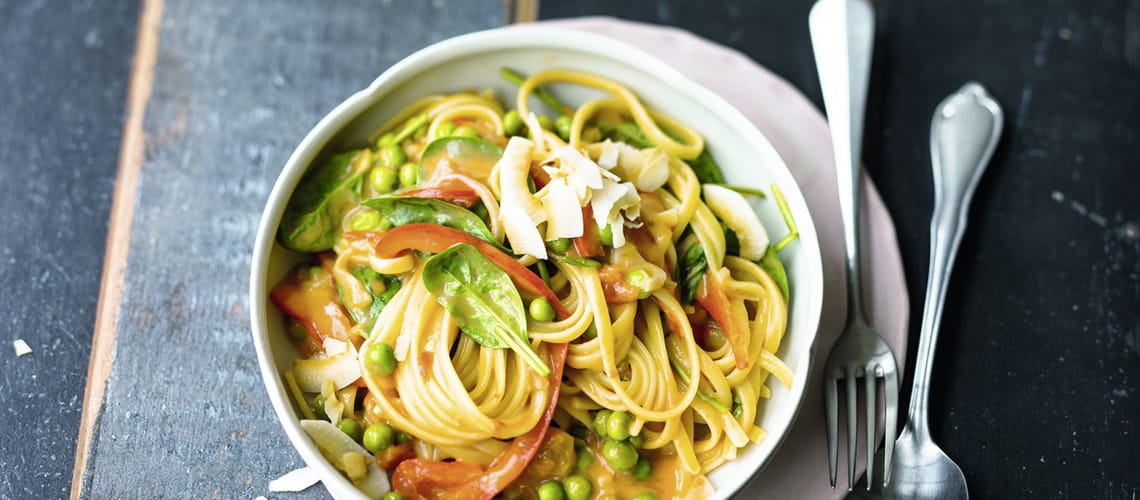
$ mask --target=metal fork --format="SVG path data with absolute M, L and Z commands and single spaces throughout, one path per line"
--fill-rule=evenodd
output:
M 865 386 L 867 475 L 868 489 L 872 483 L 875 446 L 877 380 L 883 380 L 885 462 L 883 484 L 889 482 L 890 463 L 897 423 L 898 369 L 893 352 L 868 322 L 863 305 L 858 244 L 859 226 L 859 189 L 862 130 L 873 42 L 874 12 L 869 0 L 818 0 L 809 14 L 809 28 L 831 134 L 836 165 L 839 201 L 844 227 L 846 258 L 848 320 L 844 331 L 835 344 L 825 364 L 824 383 L 830 485 L 836 485 L 838 453 L 838 382 L 844 380 L 846 387 L 848 490 L 853 489 L 855 479 L 857 438 L 857 380 L 863 377 Z

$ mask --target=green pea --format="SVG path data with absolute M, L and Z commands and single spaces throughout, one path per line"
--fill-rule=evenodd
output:
M 631 417 L 629 413 L 621 411 L 611 413 L 606 423 L 607 436 L 614 440 L 624 440 L 630 436 L 630 431 Z
M 567 500 L 585 500 L 589 499 L 592 492 L 592 484 L 586 477 L 579 475 L 571 475 L 563 480 L 563 486 Z
M 640 434 L 636 435 L 630 435 L 629 440 L 630 444 L 636 448 L 641 449 L 644 443 L 642 442 L 644 441 L 641 435 Z
M 411 436 L 405 432 L 399 430 L 396 434 L 396 444 L 404 444 L 411 441 Z
M 401 165 L 407 161 L 407 157 L 403 149 L 397 144 L 390 144 L 383 146 L 379 152 L 380 161 L 381 165 L 391 168 L 394 168 Z
M 361 425 L 357 421 L 349 419 L 342 419 L 336 424 L 339 429 L 350 437 L 356 442 L 360 442 L 363 436 L 363 430 Z
M 540 127 L 546 130 L 553 130 L 553 123 L 549 116 L 543 115 L 539 115 L 537 119 L 539 123 Z
M 520 131 L 523 124 L 520 114 L 517 110 L 511 110 L 503 116 L 502 122 L 503 124 L 504 133 L 509 136 L 515 135 Z
M 555 130 L 559 137 L 565 141 L 569 141 L 573 118 L 567 115 L 561 115 L 556 119 L 554 124 Z
M 399 492 L 393 490 L 386 493 L 380 500 L 404 500 L 405 497 Z
M 366 449 L 373 453 L 379 453 L 390 447 L 394 443 L 395 431 L 391 426 L 383 423 L 378 423 L 370 426 L 364 431 L 362 443 Z
M 593 424 L 595 432 L 601 437 L 607 437 L 607 421 L 613 412 L 607 409 L 602 409 L 596 415 Z
M 593 463 L 593 454 L 588 450 L 584 449 L 577 455 L 576 466 L 578 470 L 584 471 L 588 470 Z
M 396 188 L 397 176 L 397 171 L 393 168 L 389 168 L 381 166 L 377 166 L 372 169 L 369 175 L 369 181 L 374 190 L 381 194 L 385 194 L 391 192 Z
M 537 492 L 539 500 L 565 500 L 565 492 L 561 483 L 555 480 L 551 480 L 543 483 L 537 488 Z
M 599 229 L 599 239 L 602 245 L 613 247 L 613 232 L 612 225 L 608 224 L 603 227 Z
M 479 132 L 474 127 L 467 125 L 462 125 L 455 129 L 452 135 L 460 137 L 468 137 L 472 138 L 480 136 Z
M 631 285 L 640 290 L 638 297 L 640 299 L 645 299 L 650 295 L 649 290 L 649 285 L 650 275 L 646 270 L 638 268 L 630 271 L 626 277 L 627 280 Z
M 448 121 L 441 124 L 437 129 L 436 137 L 439 138 L 452 136 L 457 127 L 455 123 Z
M 619 471 L 627 471 L 633 468 L 638 461 L 639 455 L 635 448 L 626 441 L 616 441 L 612 439 L 608 439 L 603 447 L 602 454 L 611 467 Z
M 743 406 L 738 394 L 733 393 L 732 400 L 732 414 L 734 418 L 739 420 L 743 414 Z
M 399 172 L 398 174 L 400 185 L 404 187 L 410 187 L 415 185 L 418 183 L 419 171 L 418 165 L 414 163 L 405 163 L 399 168 Z
M 530 315 L 535 321 L 544 322 L 548 322 L 554 319 L 555 313 L 553 306 L 547 298 L 539 297 L 530 302 L 528 310 Z
M 308 331 L 300 322 L 291 319 L 288 321 L 287 334 L 294 340 L 299 340 L 308 336 Z
M 379 227 L 381 220 L 380 214 L 372 210 L 367 210 L 354 215 L 350 222 L 350 226 L 353 230 L 360 231 L 372 231 Z
M 633 500 L 657 500 L 657 496 L 653 493 L 649 492 L 646 492 L 636 495 Z
M 393 349 L 389 344 L 378 342 L 369 347 L 365 355 L 365 364 L 370 373 L 379 376 L 387 376 L 392 374 L 396 367 L 396 360 Z
M 548 242 L 547 243 L 550 249 L 556 253 L 563 254 L 567 252 L 571 243 L 570 239 L 566 238 L 559 238 Z
M 318 394 L 310 401 L 310 408 L 316 416 L 321 419 L 328 419 L 325 409 L 325 405 L 326 399 L 323 394 Z
M 383 135 L 377 140 L 377 146 L 382 147 L 387 145 L 396 143 L 396 134 L 391 132 Z
M 652 466 L 648 459 L 643 456 L 638 458 L 637 462 L 633 469 L 632 476 L 639 480 L 644 480 L 650 477 L 652 470 Z

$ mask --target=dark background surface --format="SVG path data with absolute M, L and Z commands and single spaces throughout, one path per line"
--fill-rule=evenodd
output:
M 983 82 L 1005 107 L 1007 133 L 977 193 L 947 300 L 931 399 L 934 437 L 963 467 L 975 498 L 1135 498 L 1140 488 L 1140 393 L 1140 173 L 1140 0 L 1035 1 L 939 0 L 908 2 L 877 2 L 879 27 L 864 159 L 894 218 L 911 295 L 913 332 L 917 330 L 925 281 L 931 195 L 928 139 L 931 111 L 942 98 L 970 79 Z M 68 491 L 88 357 L 138 13 L 136 2 L 0 2 L 0 278 L 3 345 L 23 337 L 36 352 L 20 359 L 0 344 L 0 498 L 61 497 Z M 740 50 L 783 77 L 819 105 L 820 97 L 805 24 L 810 2 L 622 2 L 585 0 L 543 3 L 540 18 L 601 14 L 678 26 Z M 309 124 L 292 123 L 283 142 L 292 144 Z M 365 71 L 345 88 L 361 88 L 379 69 Z M 163 433 L 167 421 L 136 431 Z M 302 110 L 318 117 L 331 103 Z M 160 38 L 185 27 L 165 24 Z M 471 30 L 487 21 L 472 16 Z M 246 393 L 261 393 L 255 379 Z

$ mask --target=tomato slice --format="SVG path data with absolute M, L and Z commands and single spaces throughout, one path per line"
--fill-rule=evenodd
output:
M 706 272 L 703 276 L 697 291 L 695 299 L 721 327 L 725 333 L 733 352 L 737 368 L 743 370 L 749 367 L 747 356 L 748 326 L 737 320 L 732 313 L 731 307 L 725 291 L 723 285 L 714 273 Z
M 295 270 L 287 278 L 276 285 L 270 292 L 270 300 L 282 311 L 303 325 L 316 345 L 321 345 L 326 336 L 347 342 L 352 324 L 347 313 L 339 303 L 339 295 L 331 271 L 335 257 L 328 252 L 318 256 L 323 272 L 316 276 L 304 269 Z
M 471 469 L 478 467 L 460 462 L 445 462 L 416 459 L 405 460 L 398 465 L 393 473 L 392 480 L 393 487 L 407 498 L 420 498 L 429 499 L 446 498 L 491 500 L 519 477 L 538 452 L 548 432 L 552 418 L 557 406 L 562 376 L 568 349 L 567 343 L 556 344 L 547 344 L 547 357 L 552 369 L 548 379 L 552 387 L 551 398 L 541 419 L 530 431 L 514 439 L 502 453 L 494 459 L 485 472 L 480 475 L 473 473 Z
M 560 318 L 567 318 L 570 314 L 551 289 L 546 286 L 542 279 L 510 256 L 485 241 L 463 231 L 435 224 L 425 223 L 414 223 L 396 227 L 375 237 L 377 256 L 384 258 L 394 257 L 409 249 L 413 249 L 433 253 L 439 253 L 456 244 L 465 243 L 472 245 L 485 256 L 508 274 L 517 287 L 525 294 L 543 297 L 550 301 Z
M 604 255 L 604 250 L 600 241 L 598 229 L 595 224 L 591 205 L 587 204 L 582 210 L 583 224 L 583 235 L 573 239 L 575 249 L 580 257 L 596 257 Z

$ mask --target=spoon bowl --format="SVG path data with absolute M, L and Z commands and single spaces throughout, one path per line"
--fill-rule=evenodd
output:
M 931 372 L 941 316 L 953 261 L 965 230 L 971 198 L 1000 138 L 1004 116 L 997 103 L 980 84 L 972 81 L 944 100 L 934 114 L 930 135 L 935 196 L 934 211 L 931 223 L 931 248 L 929 274 L 913 384 L 906 426 L 895 443 L 893 460 L 883 464 L 891 479 L 881 489 L 871 492 L 872 498 L 903 499 L 968 499 L 968 490 L 963 471 L 933 442 L 928 425 L 928 403 Z

